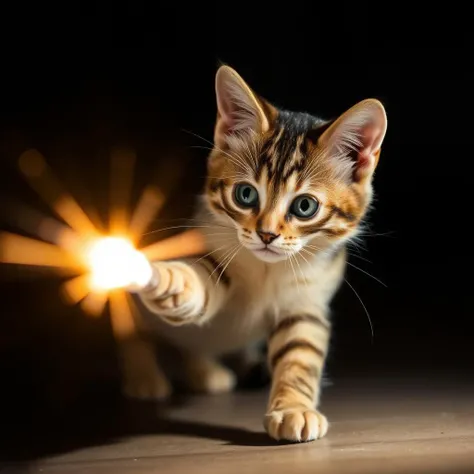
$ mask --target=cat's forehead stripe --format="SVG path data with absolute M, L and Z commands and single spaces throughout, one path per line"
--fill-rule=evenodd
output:
M 259 156 L 259 163 L 256 170 L 256 179 L 259 180 L 265 169 L 269 183 L 274 189 L 274 194 L 277 193 L 278 188 L 294 174 L 301 175 L 307 165 L 308 143 L 308 133 L 311 133 L 313 140 L 318 134 L 318 128 L 322 129 L 325 122 L 310 115 L 303 113 L 292 113 L 285 111 L 280 111 L 274 123 L 273 129 L 267 137 L 262 146 Z M 297 183 L 298 188 L 302 185 L 301 176 Z
M 272 135 L 271 141 L 270 142 L 270 146 L 268 150 L 268 155 L 273 156 L 278 148 L 279 144 L 284 132 L 284 128 L 279 128 L 281 129 L 276 129 L 276 134 Z

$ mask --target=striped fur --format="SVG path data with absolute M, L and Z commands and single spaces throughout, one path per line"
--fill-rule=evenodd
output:
M 234 70 L 224 66 L 218 72 L 216 82 L 218 108 L 214 148 L 209 156 L 207 183 L 196 216 L 207 242 L 209 252 L 200 259 L 155 263 L 160 285 L 156 288 L 139 296 L 148 310 L 140 320 L 142 327 L 157 334 L 182 352 L 184 363 L 182 371 L 192 389 L 210 392 L 231 390 L 236 384 L 235 374 L 217 361 L 221 356 L 238 351 L 243 353 L 255 343 L 266 339 L 268 344 L 268 366 L 273 378 L 264 424 L 271 438 L 295 441 L 307 441 L 323 437 L 328 429 L 328 421 L 317 409 L 320 396 L 321 378 L 331 335 L 329 305 L 343 278 L 346 260 L 345 244 L 356 236 L 372 202 L 372 176 L 377 165 L 386 128 L 386 120 L 383 106 L 376 100 L 363 101 L 333 121 L 326 121 L 307 114 L 279 110 L 253 92 Z M 160 395 L 161 370 L 157 368 L 159 375 L 146 373 L 138 383 L 137 394 Z M 252 185 L 258 196 L 248 205 L 239 200 L 237 186 Z M 307 200 L 301 209 L 317 209 L 307 217 L 294 207 L 300 196 Z M 149 361 L 141 362 L 143 366 L 154 367 Z

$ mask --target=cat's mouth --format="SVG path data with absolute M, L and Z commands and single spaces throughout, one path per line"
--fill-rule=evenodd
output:
M 269 253 L 277 255 L 281 255 L 281 253 L 267 246 L 265 246 L 258 249 L 256 250 L 262 252 Z
M 257 257 L 262 260 L 269 262 L 273 262 L 282 260 L 287 258 L 285 254 L 276 250 L 266 245 L 258 248 L 253 248 L 252 250 Z

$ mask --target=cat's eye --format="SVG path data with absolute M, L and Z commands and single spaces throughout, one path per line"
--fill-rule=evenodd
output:
M 258 194 L 257 190 L 251 185 L 246 183 L 240 183 L 235 186 L 234 196 L 236 203 L 242 207 L 248 208 L 252 208 L 257 206 L 259 201 Z
M 311 196 L 303 195 L 296 198 L 292 203 L 290 209 L 290 213 L 296 217 L 300 219 L 308 219 L 314 216 L 317 212 L 319 208 L 319 203 L 316 199 Z

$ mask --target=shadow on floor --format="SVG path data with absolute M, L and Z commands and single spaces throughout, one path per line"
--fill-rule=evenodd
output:
M 66 411 L 59 407 L 37 410 L 34 419 L 11 413 L 10 419 L 1 425 L 0 446 L 0 462 L 31 462 L 49 456 L 59 455 L 81 449 L 112 444 L 125 437 L 150 434 L 157 435 L 177 435 L 219 440 L 228 445 L 247 446 L 270 446 L 275 444 L 264 431 L 253 432 L 237 427 L 216 425 L 198 422 L 173 419 L 168 416 L 170 407 L 186 403 L 187 398 L 185 394 L 171 400 L 168 405 L 163 404 L 126 401 L 120 397 L 112 394 L 98 396 L 96 393 L 94 398 L 78 406 L 69 406 Z

